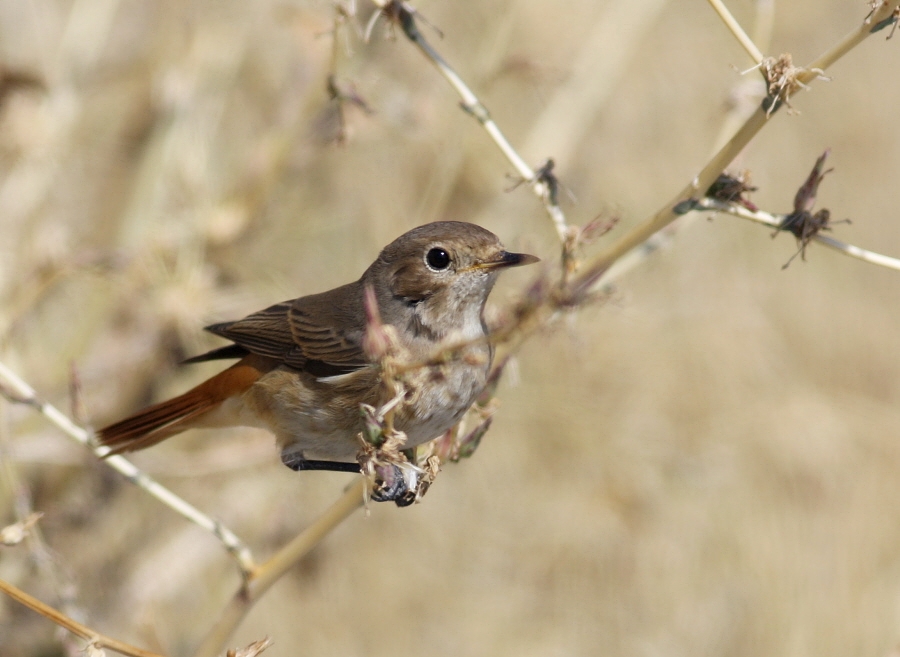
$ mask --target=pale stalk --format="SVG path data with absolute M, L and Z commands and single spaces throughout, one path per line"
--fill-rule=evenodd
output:
M 323 538 L 346 519 L 363 504 L 365 491 L 368 483 L 361 475 L 354 484 L 345 491 L 343 495 L 308 527 L 267 561 L 258 567 L 254 573 L 243 582 L 221 614 L 219 618 L 194 653 L 194 657 L 214 657 L 222 651 L 230 637 L 258 599 L 288 570 L 320 543 Z
M 810 241 L 818 242 L 848 256 L 876 265 L 895 270 L 900 271 L 900 259 L 874 252 L 846 243 L 829 236 L 819 233 L 810 237 Z M 785 216 L 768 213 L 763 211 L 752 211 L 742 206 L 703 198 L 698 204 L 697 209 L 718 212 L 745 219 L 774 228 L 779 228 Z
M 78 622 L 5 581 L 0 580 L 0 590 L 14 600 L 43 616 L 75 635 L 99 647 L 108 649 L 130 657 L 163 657 L 157 653 L 153 653 L 101 634 Z
M 374 0 L 375 4 L 389 14 L 392 10 L 387 5 L 392 5 L 398 12 L 397 19 L 405 34 L 434 65 L 462 99 L 461 107 L 479 122 L 520 176 L 541 200 L 554 225 L 560 239 L 564 244 L 570 235 L 565 216 L 555 199 L 550 186 L 523 159 L 505 136 L 491 116 L 486 107 L 464 81 L 423 36 L 416 25 L 414 10 L 405 3 Z
M 722 20 L 723 22 L 751 58 L 757 65 L 761 63 L 763 59 L 763 54 L 743 29 L 721 0 L 708 0 L 709 3 Z
M 74 423 L 70 418 L 50 404 L 38 399 L 36 391 L 4 364 L 0 362 L 0 391 L 7 392 L 7 396 L 11 401 L 28 405 L 32 407 L 67 435 L 93 451 L 107 465 L 121 474 L 132 483 L 136 485 L 183 517 L 214 535 L 237 561 L 243 577 L 248 577 L 255 569 L 251 551 L 242 540 L 228 528 L 218 521 L 205 514 L 163 486 L 123 457 L 116 455 L 103 458 L 108 452 L 108 448 L 94 448 L 90 441 L 91 433 Z

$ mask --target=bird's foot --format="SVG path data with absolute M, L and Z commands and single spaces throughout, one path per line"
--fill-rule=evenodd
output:
M 434 478 L 427 475 L 428 471 L 408 462 L 370 462 L 362 469 L 359 463 L 353 463 L 319 460 L 311 460 L 304 458 L 301 452 L 284 451 L 281 456 L 283 464 L 294 471 L 329 471 L 358 473 L 367 471 L 371 478 L 371 487 L 369 498 L 376 502 L 395 502 L 399 508 L 408 506 L 419 500 Z
M 401 464 L 387 463 L 380 465 L 376 465 L 373 469 L 372 487 L 370 493 L 370 499 L 377 502 L 395 502 L 398 507 L 406 507 L 417 501 L 421 470 L 417 467 L 408 463 Z
M 364 464 L 363 471 L 369 473 L 372 481 L 371 499 L 378 501 L 393 501 L 400 507 L 408 506 L 420 500 L 434 481 L 440 469 L 440 461 L 438 457 L 432 455 L 417 465 L 408 461 L 377 462 L 371 462 Z

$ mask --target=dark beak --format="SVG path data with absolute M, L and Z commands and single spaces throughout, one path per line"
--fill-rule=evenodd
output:
M 541 260 L 535 256 L 527 254 L 513 253 L 501 251 L 498 259 L 481 263 L 479 268 L 495 269 L 522 266 L 539 262 Z

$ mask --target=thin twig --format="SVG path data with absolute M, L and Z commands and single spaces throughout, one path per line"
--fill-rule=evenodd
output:
M 163 657 L 157 653 L 153 653 L 101 634 L 78 622 L 26 593 L 8 582 L 0 580 L 0 590 L 14 600 L 43 616 L 75 635 L 101 648 L 106 648 L 131 657 Z
M 248 578 L 256 568 L 250 550 L 242 540 L 228 528 L 218 521 L 205 514 L 160 484 L 123 457 L 115 455 L 103 459 L 103 462 L 121 474 L 132 483 L 138 486 L 176 512 L 214 535 L 237 561 L 243 577 Z M 63 413 L 49 403 L 41 401 L 37 396 L 36 391 L 0 361 L 0 393 L 12 402 L 29 405 L 49 420 L 67 435 L 90 449 L 99 457 L 104 457 L 109 452 L 108 448 L 96 448 L 91 445 L 90 434 L 87 430 L 77 425 Z
M 721 0 L 707 0 L 738 41 L 757 65 L 761 64 L 763 59 L 763 55 L 749 36 L 743 29 Z
M 41 518 L 43 514 L 34 510 L 32 491 L 22 479 L 10 452 L 11 431 L 8 406 L 0 409 L 0 475 L 13 497 L 13 508 L 18 521 L 11 525 L 0 530 L 0 545 L 8 545 L 25 541 L 32 561 L 40 578 L 49 584 L 54 593 L 53 603 L 64 613 L 71 617 L 80 617 L 83 611 L 79 606 L 76 595 L 77 587 L 69 574 L 61 567 L 53 552 L 48 546 L 37 520 Z M 63 642 L 68 643 L 72 641 L 71 635 L 63 635 Z
M 373 0 L 390 19 L 397 21 L 404 33 L 436 67 L 440 73 L 450 84 L 462 99 L 461 107 L 478 121 L 521 177 L 541 200 L 554 225 L 560 239 L 564 244 L 570 234 L 565 216 L 557 201 L 551 185 L 525 162 L 499 128 L 486 107 L 463 80 L 424 37 L 419 30 L 415 21 L 415 12 L 407 3 L 394 0 Z
M 368 484 L 365 478 L 360 477 L 347 491 L 312 524 L 263 564 L 258 567 L 251 576 L 244 581 L 229 603 L 223 610 L 219 618 L 195 652 L 194 657 L 214 657 L 219 654 L 231 635 L 256 602 L 281 576 L 314 548 L 331 531 L 341 523 L 363 504 L 364 496 Z
M 737 204 L 718 201 L 708 198 L 704 198 L 697 203 L 695 210 L 720 212 L 775 228 L 781 228 L 784 215 L 773 214 L 762 211 L 752 211 Z M 841 241 L 821 233 L 813 235 L 810 239 L 836 250 L 848 256 L 853 257 L 872 264 L 895 270 L 900 271 L 900 259 L 873 252 Z

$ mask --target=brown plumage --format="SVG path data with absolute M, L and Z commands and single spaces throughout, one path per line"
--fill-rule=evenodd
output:
M 240 358 L 236 364 L 180 396 L 148 408 L 99 431 L 99 441 L 117 453 L 146 448 L 189 428 L 243 425 L 267 428 L 276 435 L 284 461 L 353 461 L 359 448 L 360 404 L 383 404 L 380 376 L 367 360 L 362 345 L 366 327 L 364 291 L 372 287 L 383 323 L 394 326 L 402 349 L 415 361 L 426 360 L 444 347 L 471 342 L 457 360 L 409 376 L 407 397 L 396 413 L 396 427 L 407 434 L 407 445 L 411 447 L 441 435 L 458 421 L 485 384 L 493 350 L 484 339 L 483 307 L 500 270 L 537 261 L 533 256 L 505 252 L 496 235 L 475 225 L 459 222 L 438 222 L 413 229 L 387 246 L 359 280 L 333 290 L 279 303 L 240 320 L 210 326 L 206 329 L 233 342 L 186 362 Z

